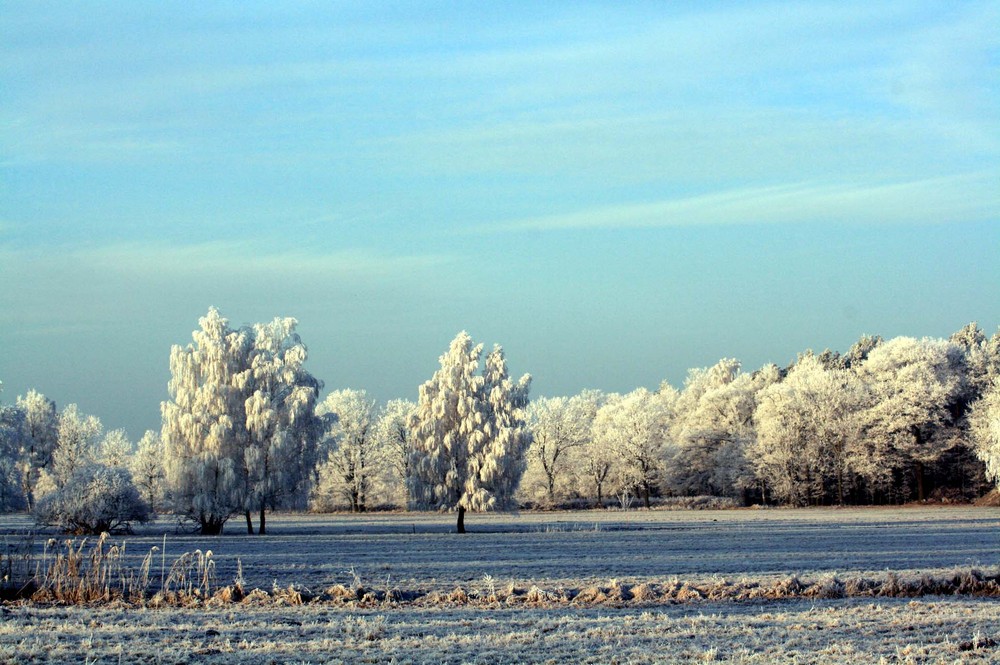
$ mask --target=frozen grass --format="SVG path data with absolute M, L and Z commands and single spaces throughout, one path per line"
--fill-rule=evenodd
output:
M 127 548 L 102 542 L 104 572 L 92 573 L 95 607 L 6 604 L 0 624 L 0 662 L 415 662 L 453 663 L 578 662 L 1000 662 L 1000 600 L 997 579 L 1000 545 L 1000 510 L 993 508 L 780 511 L 539 513 L 516 516 L 474 516 L 471 534 L 455 535 L 448 515 L 275 516 L 272 536 L 203 538 L 179 535 L 161 524 L 129 537 Z M 4 523 L 10 542 L 28 525 L 15 517 Z M 110 566 L 132 584 L 111 584 Z M 89 551 L 76 548 L 77 564 L 83 571 Z M 125 590 L 146 588 L 140 606 Z M 106 602 L 111 588 L 123 589 L 118 601 Z
M 16 606 L 5 608 L 0 628 L 0 661 L 26 663 L 363 663 L 612 663 L 715 662 L 734 663 L 997 663 L 1000 619 L 1000 602 L 940 598 L 920 601 L 888 599 L 877 602 L 850 600 L 680 605 L 647 609 L 566 608 L 546 609 L 497 609 L 415 608 L 406 610 L 350 611 L 324 606 L 154 610 L 114 608 Z

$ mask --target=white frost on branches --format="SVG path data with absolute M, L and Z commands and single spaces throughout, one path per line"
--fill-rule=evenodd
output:
M 981 400 L 975 404 L 972 411 L 971 422 L 974 449 L 977 456 L 985 464 L 987 476 L 1000 488 L 1000 378 L 997 378 Z
M 231 514 L 245 512 L 250 530 L 250 510 L 260 510 L 262 532 L 265 528 L 263 517 L 266 508 L 293 504 L 305 496 L 307 475 L 312 468 L 319 429 L 314 410 L 320 383 L 302 368 L 307 351 L 295 332 L 295 319 L 276 319 L 270 323 L 233 330 L 215 308 L 210 309 L 187 347 L 175 346 L 171 350 L 170 400 L 162 404 L 162 435 L 166 451 L 166 471 L 176 510 L 198 523 L 203 533 L 219 533 Z
M 383 462 L 384 452 L 376 427 L 377 413 L 375 400 L 369 399 L 366 391 L 346 389 L 330 392 L 318 408 L 318 413 L 326 418 L 328 423 L 325 437 L 321 445 L 322 450 L 320 464 L 317 470 L 317 480 L 312 499 L 313 508 L 317 510 L 330 510 L 346 504 L 353 512 L 362 512 L 366 510 L 375 479 Z
M 669 397 L 640 388 L 622 396 L 612 396 L 598 411 L 593 424 L 593 436 L 596 444 L 604 447 L 620 466 L 620 489 L 639 493 L 646 508 L 650 507 L 650 497 L 658 487 L 663 473 L 663 463 L 668 451 Z
M 418 509 L 459 510 L 460 518 L 464 511 L 508 510 L 516 507 L 514 495 L 524 469 L 524 456 L 532 438 L 524 420 L 531 378 L 527 374 L 515 383 L 509 377 L 502 349 L 498 346 L 487 356 L 482 374 L 478 374 L 483 347 L 463 331 L 452 342 L 447 352 L 440 357 L 440 369 L 420 388 L 417 409 L 411 420 L 413 443 L 411 487 L 411 506 Z

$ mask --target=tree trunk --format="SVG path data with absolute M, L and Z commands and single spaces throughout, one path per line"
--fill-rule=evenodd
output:
M 457 527 L 457 533 L 463 534 L 466 533 L 464 523 L 464 518 L 466 510 L 461 504 L 458 508 Z
M 250 535 L 254 535 L 254 530 L 250 511 L 249 509 L 245 511 L 245 516 L 247 528 L 247 533 Z
M 918 496 L 918 501 L 922 502 L 925 500 L 924 471 L 924 465 L 922 461 L 917 461 L 916 464 L 915 472 L 917 484 Z
M 838 503 L 841 506 L 843 506 L 845 502 L 844 493 L 844 471 L 841 465 L 838 465 L 837 474 L 837 481 Z
M 259 524 L 258 535 L 266 535 L 266 527 L 265 508 L 262 506 L 259 513 Z
M 643 481 L 643 497 L 644 505 L 646 509 L 650 509 L 651 506 L 650 501 L 650 488 L 648 482 Z
M 200 522 L 200 529 L 199 531 L 200 535 L 219 535 L 222 533 L 224 522 L 220 520 L 209 519 L 209 520 Z

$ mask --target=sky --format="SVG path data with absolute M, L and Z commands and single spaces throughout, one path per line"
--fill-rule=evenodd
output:
M 330 389 L 362 388 L 375 399 L 414 398 L 454 336 L 464 328 L 479 342 L 503 344 L 513 374 L 532 373 L 532 395 L 569 395 L 589 387 L 615 392 L 682 382 L 688 370 L 735 356 L 749 371 L 768 363 L 787 364 L 805 349 L 845 351 L 862 334 L 945 337 L 972 320 L 991 334 L 1000 324 L 1000 11 L 997 2 L 503 2 L 129 3 L 1 0 L 0 5 L 0 379 L 6 404 L 34 387 L 63 406 L 71 402 L 135 439 L 160 425 L 159 404 L 168 397 L 170 347 L 189 343 L 200 318 L 213 305 L 235 326 L 292 315 L 311 354 L 306 367 Z

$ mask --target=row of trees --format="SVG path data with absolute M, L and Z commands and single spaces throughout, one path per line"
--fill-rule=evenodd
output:
M 129 524 L 149 520 L 154 506 L 163 504 L 162 448 L 158 433 L 150 431 L 134 446 L 121 429 L 105 432 L 99 418 L 81 413 L 74 403 L 58 412 L 54 402 L 33 390 L 17 399 L 15 405 L 0 405 L 0 511 L 32 510 L 42 523 L 56 525 L 72 531 L 89 532 L 109 531 Z
M 747 374 L 736 360 L 723 359 L 711 368 L 692 370 L 680 391 L 664 383 L 656 393 L 641 389 L 625 395 L 605 395 L 589 391 L 575 397 L 537 400 L 529 410 L 529 424 L 535 437 L 521 498 L 537 504 L 559 505 L 583 498 L 601 500 L 606 488 L 647 499 L 654 491 L 669 496 L 711 495 L 731 497 L 742 503 L 771 502 L 793 505 L 897 502 L 926 499 L 931 495 L 968 499 L 988 491 L 987 477 L 997 481 L 998 383 L 1000 372 L 1000 332 L 989 339 L 972 323 L 947 340 L 863 337 L 847 354 L 806 352 L 786 369 L 770 365 Z
M 418 401 L 394 400 L 381 407 L 362 390 L 337 390 L 318 401 L 323 384 L 304 369 L 307 354 L 292 318 L 233 329 L 214 307 L 200 321 L 191 344 L 171 349 L 169 399 L 162 404 L 162 431 L 146 433 L 135 447 L 120 430 L 104 433 L 99 421 L 70 405 L 58 413 L 55 404 L 35 391 L 0 409 L 0 509 L 33 509 L 41 521 L 79 530 L 104 529 L 148 518 L 152 510 L 171 510 L 195 522 L 202 533 L 219 533 L 232 515 L 243 515 L 249 532 L 265 533 L 268 509 L 355 510 L 392 506 L 457 511 L 460 531 L 466 510 L 510 509 L 516 505 L 603 505 L 611 496 L 626 503 L 638 498 L 648 507 L 657 496 L 725 495 L 743 503 L 772 502 L 793 505 L 898 502 L 935 495 L 971 498 L 988 490 L 987 479 L 1000 481 L 1000 332 L 989 339 L 972 323 L 947 340 L 864 337 L 845 354 L 806 352 L 787 368 L 770 365 L 748 373 L 732 358 L 690 373 L 680 391 L 667 384 L 617 395 L 588 390 L 574 396 L 528 400 L 530 377 L 512 381 L 500 346 L 488 354 L 463 331 L 440 358 L 440 369 L 420 388 Z

